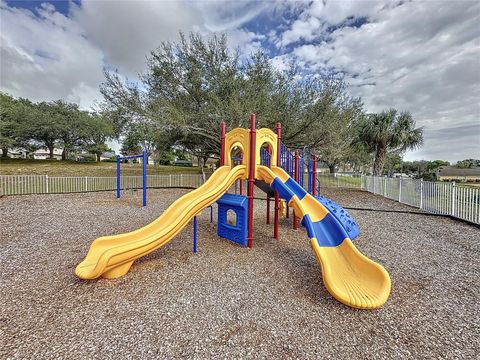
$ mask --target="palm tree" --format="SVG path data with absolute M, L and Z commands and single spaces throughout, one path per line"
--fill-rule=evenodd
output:
M 371 114 L 365 118 L 359 128 L 358 138 L 358 142 L 363 143 L 369 150 L 375 154 L 374 169 L 375 175 L 381 175 L 383 170 L 385 160 L 388 151 L 395 151 L 402 152 L 406 150 L 412 150 L 423 144 L 423 128 L 415 128 L 415 122 L 409 112 L 399 112 L 395 109 L 390 109 L 379 113 Z

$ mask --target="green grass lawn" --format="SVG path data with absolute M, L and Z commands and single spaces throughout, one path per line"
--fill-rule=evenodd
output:
M 337 175 L 336 177 L 331 174 L 318 174 L 317 179 L 319 179 L 321 186 L 325 186 L 327 187 L 331 186 L 336 187 L 334 186 L 347 187 L 361 187 L 362 178 L 359 176 L 347 176 Z
M 480 188 L 480 183 L 475 183 L 471 182 L 463 183 L 458 182 L 457 181 L 456 186 L 462 187 L 473 188 Z
M 2 159 L 0 162 L 0 175 L 38 175 L 61 176 L 116 176 L 116 162 L 83 162 L 69 161 L 47 160 L 15 159 Z M 158 174 L 171 174 L 175 173 L 194 174 L 201 173 L 200 168 L 196 167 L 165 166 L 161 165 L 157 166 L 151 165 L 147 165 L 147 174 L 151 175 Z M 121 164 L 121 169 L 122 175 L 131 176 L 141 176 L 142 172 L 141 164 Z

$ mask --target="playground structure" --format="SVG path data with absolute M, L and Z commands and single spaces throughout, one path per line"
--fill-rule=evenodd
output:
M 322 270 L 323 281 L 327 289 L 338 301 L 355 308 L 370 309 L 381 307 L 388 298 L 391 286 L 389 274 L 382 266 L 363 255 L 353 244 L 352 239 L 359 235 L 358 228 L 352 218 L 337 204 L 326 198 L 318 197 L 313 170 L 308 172 L 308 193 L 299 183 L 304 181 L 303 170 L 304 162 L 299 160 L 298 152 L 292 157 L 290 152 L 286 152 L 281 143 L 281 126 L 277 123 L 276 132 L 266 128 L 256 130 L 256 119 L 253 113 L 250 119 L 250 129 L 235 128 L 226 134 L 225 122 L 221 124 L 221 155 L 220 166 L 202 186 L 177 199 L 160 217 L 144 227 L 129 233 L 98 238 L 92 243 L 86 257 L 76 268 L 75 274 L 82 279 L 94 279 L 101 276 L 108 279 L 122 276 L 127 273 L 135 260 L 168 243 L 193 219 L 196 229 L 196 215 L 220 199 L 219 210 L 219 229 L 225 236 L 251 248 L 253 243 L 253 206 L 255 185 L 275 198 L 274 238 L 278 239 L 278 220 L 282 198 L 289 207 L 293 207 L 293 227 L 298 229 L 298 220 L 306 228 L 311 247 Z M 238 198 L 221 198 L 239 179 L 242 194 L 242 181 L 247 181 L 246 211 L 236 212 L 236 224 L 228 224 L 227 216 L 220 216 L 220 204 L 226 205 L 225 212 L 230 207 L 245 209 L 245 203 Z M 243 153 L 239 160 L 232 156 L 232 150 L 239 150 Z M 194 251 L 196 251 L 196 235 L 194 241 Z M 306 165 L 314 167 L 315 161 Z M 242 217 L 246 217 L 246 222 L 240 221 Z
M 120 199 L 121 193 L 121 161 L 125 160 L 141 158 L 142 160 L 142 203 L 143 207 L 146 207 L 147 201 L 147 193 L 146 188 L 147 180 L 146 176 L 147 174 L 146 167 L 148 159 L 145 151 L 143 151 L 142 154 L 138 154 L 125 156 L 117 156 L 116 179 L 116 191 L 117 199 Z

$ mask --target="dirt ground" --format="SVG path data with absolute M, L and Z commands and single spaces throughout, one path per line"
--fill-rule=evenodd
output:
M 188 227 L 169 244 L 135 263 L 128 275 L 115 280 L 81 281 L 74 276 L 74 268 L 83 258 L 90 244 L 96 237 L 133 230 L 151 221 L 186 190 L 150 190 L 147 209 L 141 209 L 141 193 L 127 193 L 116 201 L 113 192 L 78 194 L 1 197 L 0 248 L 0 359 L 165 358 L 267 358 L 420 359 L 475 359 L 480 351 L 480 320 L 479 299 L 480 277 L 480 229 L 450 218 L 414 213 L 416 209 L 361 191 L 325 189 L 324 194 L 344 206 L 366 209 L 351 211 L 363 232 L 354 242 L 363 253 L 385 266 L 392 278 L 392 293 L 384 308 L 371 311 L 349 308 L 334 300 L 323 286 L 320 269 L 310 248 L 304 229 L 291 230 L 291 218 L 280 221 L 280 241 L 272 239 L 273 225 L 265 225 L 265 201 L 256 201 L 253 249 L 245 249 L 217 237 L 215 221 L 210 224 L 208 209 L 199 218 L 199 247 L 197 255 L 192 254 L 192 226 Z

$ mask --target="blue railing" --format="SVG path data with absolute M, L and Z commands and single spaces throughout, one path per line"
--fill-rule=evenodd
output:
M 291 177 L 294 177 L 294 155 L 282 142 L 280 145 L 280 167 L 284 169 Z
M 304 189 L 304 184 L 305 166 L 305 154 L 303 150 L 299 156 L 298 165 L 298 182 Z
M 261 165 L 267 166 L 270 167 L 271 165 L 271 155 L 269 151 L 265 148 L 263 148 L 262 146 L 260 155 L 261 159 Z
M 308 149 L 304 149 L 299 153 L 298 168 L 299 175 L 298 178 L 298 184 L 304 188 L 311 194 L 313 191 L 313 186 L 317 186 L 319 191 L 319 183 L 313 171 L 314 167 L 313 160 L 311 160 L 311 153 Z M 280 146 L 280 162 L 279 166 L 282 168 L 293 178 L 295 177 L 295 155 L 285 144 L 281 143 Z M 261 166 L 262 165 L 271 167 L 271 154 L 267 148 L 261 148 L 260 157 Z M 307 184 L 305 184 L 305 173 L 307 173 Z

